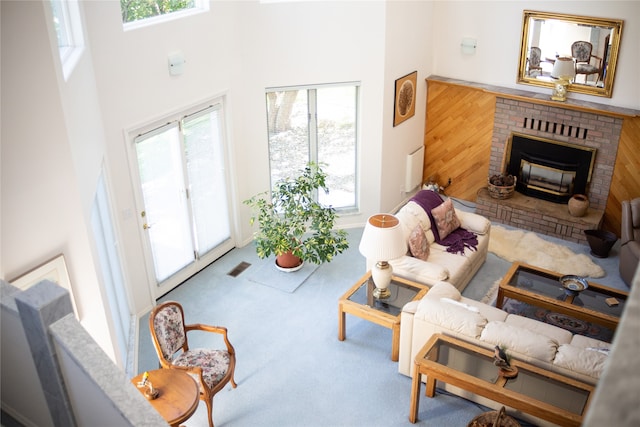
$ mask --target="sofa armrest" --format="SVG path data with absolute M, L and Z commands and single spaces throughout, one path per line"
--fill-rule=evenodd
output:
M 640 242 L 636 241 L 629 241 L 623 246 L 626 248 L 638 259 L 640 259 Z
M 404 313 L 411 314 L 415 314 L 416 311 L 418 307 L 420 301 L 418 300 L 416 301 L 411 301 L 404 305 L 402 309 L 403 314 Z
M 460 221 L 461 227 L 465 229 L 480 235 L 488 234 L 490 232 L 491 222 L 485 217 L 471 212 L 463 211 L 456 209 L 456 215 Z

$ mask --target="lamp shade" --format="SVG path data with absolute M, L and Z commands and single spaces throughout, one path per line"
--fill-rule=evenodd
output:
M 554 63 L 553 69 L 550 75 L 554 78 L 563 78 L 569 80 L 573 79 L 575 76 L 575 68 L 574 63 L 572 58 L 562 57 L 558 57 Z
M 390 214 L 377 214 L 372 216 L 367 220 L 360 243 L 359 248 L 360 253 L 367 258 L 377 262 L 380 261 L 387 261 L 401 257 L 407 252 L 407 246 L 401 226 L 398 219 L 394 216 Z

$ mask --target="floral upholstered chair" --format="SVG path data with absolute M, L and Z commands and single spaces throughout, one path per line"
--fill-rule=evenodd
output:
M 542 61 L 541 56 L 541 49 L 538 47 L 531 47 L 529 56 L 527 59 L 528 64 L 528 68 L 527 72 L 529 76 L 533 76 L 534 74 L 538 75 L 542 75 L 543 70 L 541 64 Z
M 183 308 L 179 303 L 170 301 L 160 304 L 153 309 L 149 317 L 150 330 L 156 352 L 162 368 L 184 370 L 196 379 L 200 393 L 200 399 L 206 402 L 208 412 L 209 426 L 213 427 L 212 409 L 213 409 L 213 396 L 229 382 L 234 389 L 237 385 L 234 380 L 235 358 L 235 351 L 228 339 L 226 327 L 197 324 L 185 325 Z M 227 349 L 190 349 L 187 337 L 188 331 L 202 331 L 221 334 Z
M 599 79 L 602 69 L 602 58 L 599 57 L 592 54 L 593 45 L 589 42 L 585 41 L 577 41 L 572 44 L 571 48 L 572 56 L 575 61 L 575 70 L 576 78 L 578 74 L 585 74 L 585 83 L 586 85 L 588 76 L 594 74 L 596 75 L 596 84 Z M 591 62 L 593 58 L 595 61 Z

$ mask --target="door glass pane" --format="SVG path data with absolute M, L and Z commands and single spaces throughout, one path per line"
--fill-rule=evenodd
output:
M 136 150 L 145 208 L 145 216 L 153 258 L 157 283 L 161 282 L 194 260 L 192 239 L 185 187 L 178 126 L 172 125 L 148 136 L 144 136 L 136 140 Z
M 305 167 L 310 158 L 309 147 L 309 129 L 307 90 L 290 90 L 269 92 L 266 94 L 268 119 L 268 130 L 270 161 L 271 185 L 288 176 L 297 173 Z
M 230 237 L 230 231 L 224 165 L 220 110 L 215 108 L 185 119 L 183 125 L 188 177 L 190 185 L 190 196 L 193 213 L 196 245 L 196 249 L 199 256 L 204 254 Z
M 117 248 L 117 239 L 111 216 L 111 211 L 104 179 L 100 176 L 91 214 L 91 220 L 94 237 L 99 258 L 100 268 L 117 341 L 117 346 L 122 364 L 127 368 L 131 360 L 129 356 L 129 347 L 130 329 L 132 318 L 129 307 L 122 271 L 120 259 Z
M 318 163 L 324 164 L 323 169 L 327 174 L 327 185 L 330 190 L 329 195 L 321 191 L 318 196 L 321 203 L 335 208 L 356 207 L 355 179 L 356 175 L 356 114 L 357 86 L 338 86 L 336 87 L 325 87 L 317 89 L 316 101 L 317 119 Z

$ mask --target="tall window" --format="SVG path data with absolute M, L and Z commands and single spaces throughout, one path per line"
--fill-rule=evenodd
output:
M 357 208 L 356 162 L 359 85 L 354 83 L 299 88 L 271 89 L 266 92 L 271 181 L 272 185 L 279 180 L 299 171 L 310 161 L 320 163 L 328 176 L 329 195 L 322 192 L 318 195 L 320 202 L 341 210 Z
M 160 18 L 181 12 L 208 10 L 208 1 L 204 0 L 120 0 L 122 17 L 122 22 L 126 24 L 139 21 L 153 22 L 159 20 L 154 18 Z
M 111 317 L 111 324 L 116 340 L 117 358 L 129 375 L 136 371 L 132 369 L 133 359 L 133 350 L 129 345 L 132 332 L 133 319 L 129 305 L 119 252 L 117 236 L 112 219 L 112 211 L 108 196 L 107 188 L 102 174 L 98 182 L 97 189 L 91 212 L 91 221 L 103 284 Z
M 51 6 L 59 53 L 65 80 L 66 80 L 75 66 L 84 48 L 84 41 L 78 3 L 77 0 L 51 0 Z

